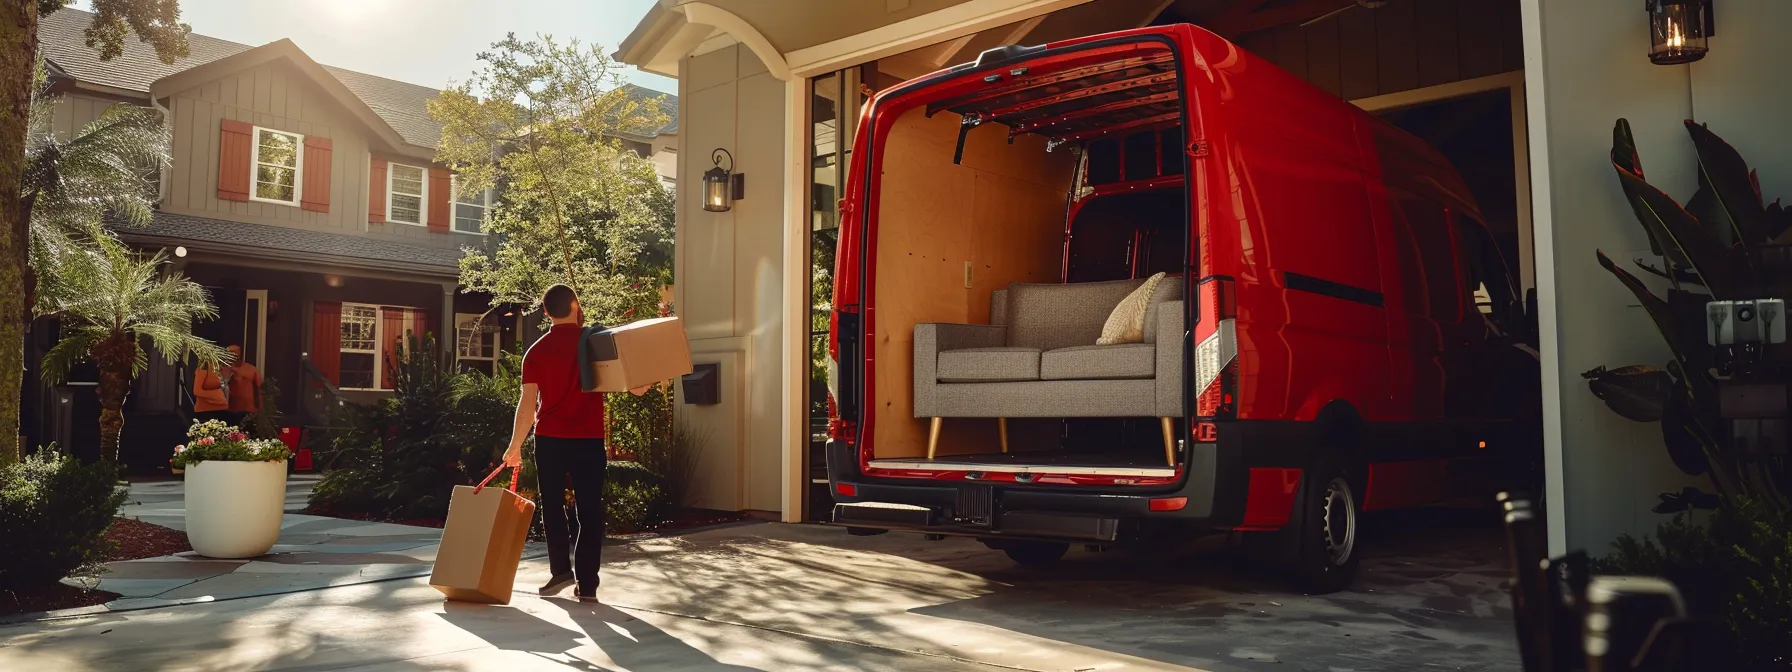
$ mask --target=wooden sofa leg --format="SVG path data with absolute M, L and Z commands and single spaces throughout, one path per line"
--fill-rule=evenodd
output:
M 1006 418 L 998 418 L 998 425 L 1001 453 L 1009 453 L 1008 434 L 1008 427 Z
M 942 424 L 943 418 L 939 417 L 932 417 L 928 443 L 927 458 L 930 460 L 934 459 Z
M 1174 467 L 1176 463 L 1173 423 L 1173 419 L 1169 417 L 1161 417 L 1161 422 L 1166 459 L 1169 466 Z

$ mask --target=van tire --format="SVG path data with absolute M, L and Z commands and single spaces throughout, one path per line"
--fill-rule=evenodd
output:
M 1067 552 L 1070 545 L 1066 543 L 1044 542 L 1011 542 L 1002 548 L 1009 558 L 1019 565 L 1031 567 L 1044 567 L 1056 564 Z
M 1302 476 L 1288 524 L 1281 531 L 1285 559 L 1296 588 L 1309 594 L 1326 594 L 1344 590 L 1354 579 L 1360 562 L 1362 497 L 1358 479 L 1346 469 L 1337 457 L 1328 455 L 1319 458 Z

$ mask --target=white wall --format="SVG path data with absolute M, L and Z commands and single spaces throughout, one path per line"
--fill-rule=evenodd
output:
M 1632 2 L 1523 2 L 1540 292 L 1545 322 L 1545 394 L 1559 393 L 1560 405 L 1546 403 L 1546 440 L 1552 461 L 1550 522 L 1552 554 L 1580 548 L 1602 555 L 1615 535 L 1649 533 L 1664 517 L 1649 511 L 1657 493 L 1706 482 L 1681 475 L 1665 455 L 1657 425 L 1623 421 L 1591 395 L 1579 374 L 1598 365 L 1664 364 L 1670 355 L 1651 322 L 1617 281 L 1594 262 L 1597 248 L 1624 264 L 1647 252 L 1647 240 L 1623 196 L 1609 159 L 1612 125 L 1619 116 L 1630 119 L 1648 180 L 1683 202 L 1696 189 L 1695 155 L 1681 122 L 1688 117 L 1703 121 L 1738 147 L 1759 170 L 1764 194 L 1792 197 L 1792 128 L 1784 122 L 1792 97 L 1783 80 L 1783 65 L 1792 61 L 1792 45 L 1779 30 L 1792 21 L 1792 4 L 1769 0 L 1725 0 L 1717 6 L 1719 29 L 1708 58 L 1691 66 L 1656 66 L 1647 61 L 1646 15 Z
M 699 468 L 699 506 L 729 510 L 780 511 L 782 492 L 780 434 L 780 360 L 782 272 L 784 83 L 772 77 L 749 49 L 736 45 L 684 59 L 681 64 L 679 98 L 681 125 L 678 156 L 677 305 L 691 341 L 694 363 L 720 363 L 721 403 L 713 406 L 678 405 L 678 419 L 710 434 Z M 718 146 L 733 154 L 736 172 L 746 175 L 745 196 L 727 213 L 704 212 L 700 202 L 702 173 L 711 167 L 710 154 Z

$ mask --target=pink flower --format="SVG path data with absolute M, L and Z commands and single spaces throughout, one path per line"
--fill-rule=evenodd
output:
M 213 445 L 216 441 L 211 437 L 205 437 L 200 439 L 198 443 L 201 445 Z
M 178 454 L 186 450 L 186 446 L 184 445 L 177 445 L 174 449 L 174 453 Z
M 241 441 L 247 438 L 246 434 L 238 432 L 237 433 L 233 433 L 228 436 L 229 439 L 235 441 Z

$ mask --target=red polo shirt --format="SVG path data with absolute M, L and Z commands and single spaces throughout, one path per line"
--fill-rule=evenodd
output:
M 587 393 L 582 390 L 577 351 L 582 329 L 577 324 L 555 325 L 533 345 L 524 356 L 522 384 L 537 384 L 540 394 L 540 404 L 537 410 L 535 432 L 537 436 L 572 439 L 604 438 L 604 394 L 595 392 Z

